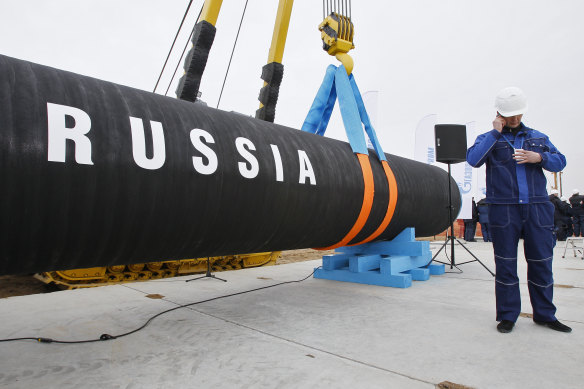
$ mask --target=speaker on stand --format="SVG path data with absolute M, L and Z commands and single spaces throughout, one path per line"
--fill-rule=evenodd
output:
M 456 163 L 465 162 L 467 146 L 466 129 L 466 125 L 448 124 L 437 124 L 435 127 L 435 139 L 436 161 L 448 164 L 448 181 L 449 185 L 448 192 L 448 198 L 449 202 L 448 207 L 448 214 L 450 229 L 450 233 L 447 232 L 447 237 L 444 243 L 435 255 L 433 256 L 432 261 L 449 265 L 447 263 L 434 260 L 450 241 L 451 248 L 450 267 L 451 268 L 472 262 L 479 262 L 492 276 L 496 275 L 483 263 L 466 247 L 454 236 L 452 212 L 453 208 L 452 204 L 451 171 L 451 165 Z M 454 241 L 456 240 L 474 259 L 474 260 L 456 264 L 455 259 Z
M 436 161 L 441 163 L 454 164 L 466 161 L 467 141 L 465 125 L 449 124 L 435 124 L 435 139 Z

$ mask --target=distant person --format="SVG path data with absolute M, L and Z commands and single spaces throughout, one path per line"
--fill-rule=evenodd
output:
M 492 242 L 489 226 L 489 220 L 488 211 L 489 205 L 484 197 L 477 203 L 478 216 L 479 222 L 481 226 L 481 230 L 484 242 Z
M 478 219 L 477 204 L 476 206 L 474 196 L 471 201 L 472 211 L 471 215 L 471 219 L 464 219 L 464 227 L 465 225 L 464 234 L 464 240 L 470 242 L 476 242 L 475 238 L 476 228 L 477 223 Z
M 486 163 L 486 201 L 489 205 L 489 226 L 493 243 L 496 268 L 496 278 L 495 282 L 497 331 L 504 333 L 511 332 L 521 311 L 519 279 L 517 275 L 517 256 L 519 239 L 524 238 L 524 252 L 528 268 L 527 277 L 534 322 L 557 331 L 571 332 L 571 328 L 559 322 L 555 316 L 556 308 L 553 303 L 553 281 L 552 264 L 555 241 L 553 237 L 554 208 L 548 197 L 546 187 L 547 181 L 542 169 L 554 172 L 562 171 L 566 165 L 566 160 L 545 134 L 527 127 L 522 121 L 523 114 L 527 111 L 527 100 L 520 88 L 510 87 L 500 91 L 496 98 L 497 111 L 492 130 L 478 136 L 474 144 L 467 150 L 467 162 L 476 168 Z
M 567 209 L 567 213 L 565 216 L 564 220 L 567 226 L 567 237 L 572 237 L 574 233 L 573 228 L 573 223 L 572 216 L 573 218 L 572 210 L 571 206 L 568 200 L 565 196 L 562 196 L 561 199 L 567 206 L 566 211 Z
M 566 222 L 566 215 L 571 214 L 569 205 L 561 201 L 559 195 L 559 191 L 556 189 L 552 189 L 549 196 L 550 200 L 554 206 L 554 231 L 557 241 L 565 241 L 567 237 L 567 232 L 568 228 Z
M 574 189 L 573 194 L 569 199 L 572 209 L 572 215 L 574 234 L 575 237 L 584 236 L 584 207 L 583 203 L 584 201 L 584 197 L 580 195 L 578 189 Z

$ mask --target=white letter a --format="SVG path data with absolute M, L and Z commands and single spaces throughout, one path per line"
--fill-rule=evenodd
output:
M 306 184 L 306 178 L 310 178 L 309 179 L 311 185 L 316 185 L 316 181 L 314 172 L 309 159 L 305 151 L 301 150 L 298 150 L 299 162 L 300 167 L 299 180 L 299 184 Z

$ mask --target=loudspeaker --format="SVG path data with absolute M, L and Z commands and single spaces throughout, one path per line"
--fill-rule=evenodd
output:
M 437 124 L 435 127 L 435 140 L 436 160 L 437 162 L 453 164 L 466 161 L 467 142 L 466 135 L 466 125 L 446 124 Z

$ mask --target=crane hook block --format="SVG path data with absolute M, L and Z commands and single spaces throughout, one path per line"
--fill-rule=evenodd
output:
M 328 16 L 327 16 L 319 26 L 319 30 L 321 31 L 321 38 L 323 42 L 323 48 L 328 54 L 336 57 L 345 67 L 347 74 L 351 74 L 353 67 L 353 60 L 347 53 L 355 47 L 353 43 L 354 27 L 349 17 L 333 12 Z

